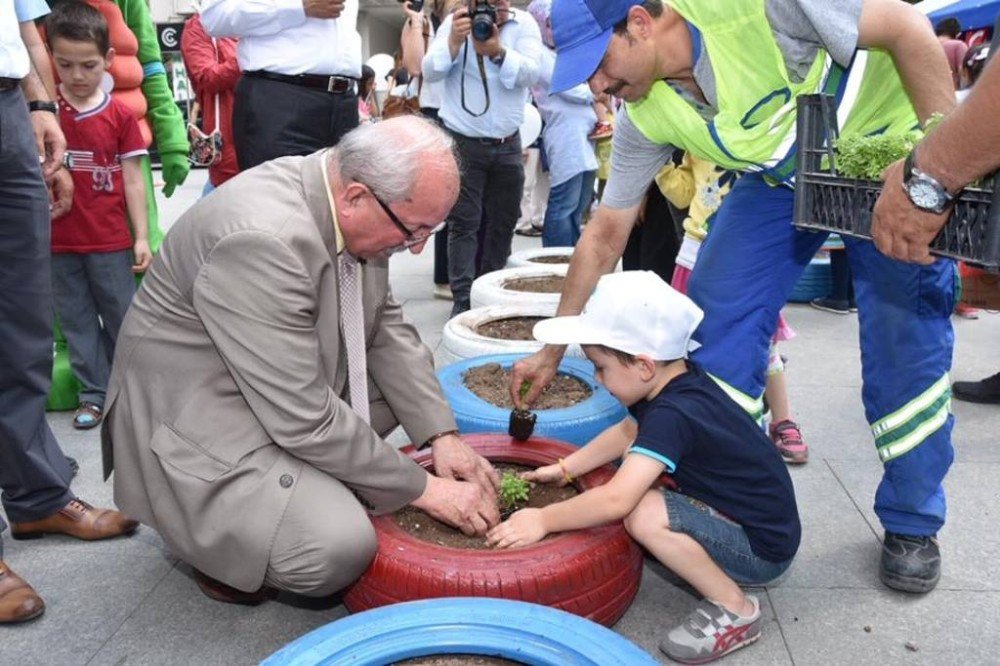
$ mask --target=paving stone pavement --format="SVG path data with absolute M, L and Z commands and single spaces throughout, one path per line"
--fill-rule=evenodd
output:
M 946 484 L 949 496 L 949 521 L 942 532 L 943 574 L 938 590 L 926 596 L 905 596 L 885 589 L 877 580 L 880 529 L 871 507 L 880 470 L 860 404 L 860 374 L 856 317 L 831 315 L 793 304 L 785 312 L 799 336 L 781 347 L 789 359 L 788 376 L 794 411 L 812 451 L 809 465 L 792 470 L 804 529 L 802 547 L 792 568 L 778 586 L 759 591 L 766 623 L 760 642 L 725 659 L 724 664 L 942 664 L 957 660 L 969 664 L 1000 664 L 1000 537 L 997 532 L 1000 466 L 1000 408 L 954 402 L 956 459 Z M 336 599 L 307 602 L 283 597 L 252 609 L 215 603 L 198 592 L 189 567 L 177 560 L 153 531 L 144 527 L 131 538 L 91 544 L 53 536 L 25 543 L 5 538 L 5 560 L 42 594 L 49 608 L 41 619 L 20 627 L 0 627 L 0 665 L 254 664 L 298 636 L 347 614 Z M 667 663 L 656 647 L 664 632 L 687 613 L 696 598 L 654 561 L 647 560 L 638 597 L 615 629 Z M 391 273 L 394 292 L 427 344 L 436 350 L 451 304 L 431 298 L 431 251 L 394 258 Z M 984 313 L 980 321 L 956 321 L 955 379 L 977 379 L 1000 370 L 1000 315 Z M 82 468 L 73 488 L 81 497 L 100 506 L 112 503 L 112 487 L 101 479 L 98 433 L 73 431 L 68 413 L 50 414 L 49 421 L 66 453 L 77 458 Z M 200 194 L 205 172 L 196 172 L 172 199 L 163 202 L 162 220 L 174 220 Z M 515 237 L 515 249 L 537 246 L 539 240 Z M 396 432 L 389 441 L 402 444 L 406 437 Z

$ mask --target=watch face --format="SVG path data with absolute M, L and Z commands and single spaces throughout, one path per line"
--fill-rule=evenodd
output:
M 914 178 L 908 185 L 908 190 L 909 196 L 914 205 L 922 209 L 929 210 L 935 210 L 940 208 L 944 203 L 940 194 L 932 184 Z

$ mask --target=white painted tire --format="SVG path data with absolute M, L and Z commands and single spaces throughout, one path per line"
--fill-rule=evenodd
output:
M 568 263 L 560 264 L 542 263 L 533 260 L 538 257 L 559 256 L 571 257 L 574 249 L 571 245 L 567 247 L 546 247 L 525 249 L 511 254 L 505 267 L 510 268 L 526 267 L 550 269 L 558 274 L 565 275 L 568 269 Z
M 453 318 L 447 322 L 443 330 L 442 343 L 439 353 L 442 365 L 478 356 L 498 354 L 521 354 L 526 355 L 536 352 L 543 346 L 542 342 L 521 340 L 505 340 L 483 336 L 476 332 L 477 327 L 488 322 L 516 317 L 532 316 L 551 317 L 555 314 L 555 306 L 541 304 L 524 306 L 512 305 L 487 306 L 472 309 Z M 578 345 L 571 345 L 567 351 L 567 356 L 583 358 L 583 353 Z
M 525 307 L 532 306 L 549 307 L 552 313 L 556 311 L 561 293 L 541 293 L 517 291 L 504 288 L 505 283 L 514 279 L 551 276 L 566 277 L 544 266 L 539 268 L 531 267 L 508 268 L 492 272 L 481 276 L 474 281 L 471 288 L 470 301 L 471 308 L 477 308 L 496 305 L 507 305 Z

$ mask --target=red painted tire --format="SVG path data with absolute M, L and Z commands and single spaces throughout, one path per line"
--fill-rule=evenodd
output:
M 643 561 L 642 553 L 619 523 L 555 535 L 532 546 L 510 550 L 465 550 L 443 547 L 415 538 L 401 528 L 390 515 L 373 519 L 380 547 L 371 565 L 343 599 L 352 613 L 404 601 L 444 597 L 490 597 L 520 600 L 558 608 L 610 626 L 624 614 L 638 591 Z M 492 461 L 517 463 L 534 466 L 549 464 L 576 451 L 577 447 L 554 440 L 534 438 L 522 444 L 499 434 L 472 434 L 462 437 L 473 449 Z M 578 488 L 585 490 L 608 482 L 616 470 L 609 464 L 578 479 Z M 418 463 L 427 468 L 432 460 L 429 451 L 410 453 Z

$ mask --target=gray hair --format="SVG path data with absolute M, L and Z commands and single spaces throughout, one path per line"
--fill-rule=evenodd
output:
M 329 165 L 335 166 L 342 182 L 357 182 L 369 187 L 376 196 L 388 203 L 405 200 L 409 198 L 420 175 L 430 167 L 440 166 L 447 170 L 447 158 L 451 158 L 457 166 L 457 156 L 453 139 L 432 121 L 415 116 L 404 116 L 373 124 L 365 125 L 348 132 L 330 152 Z

